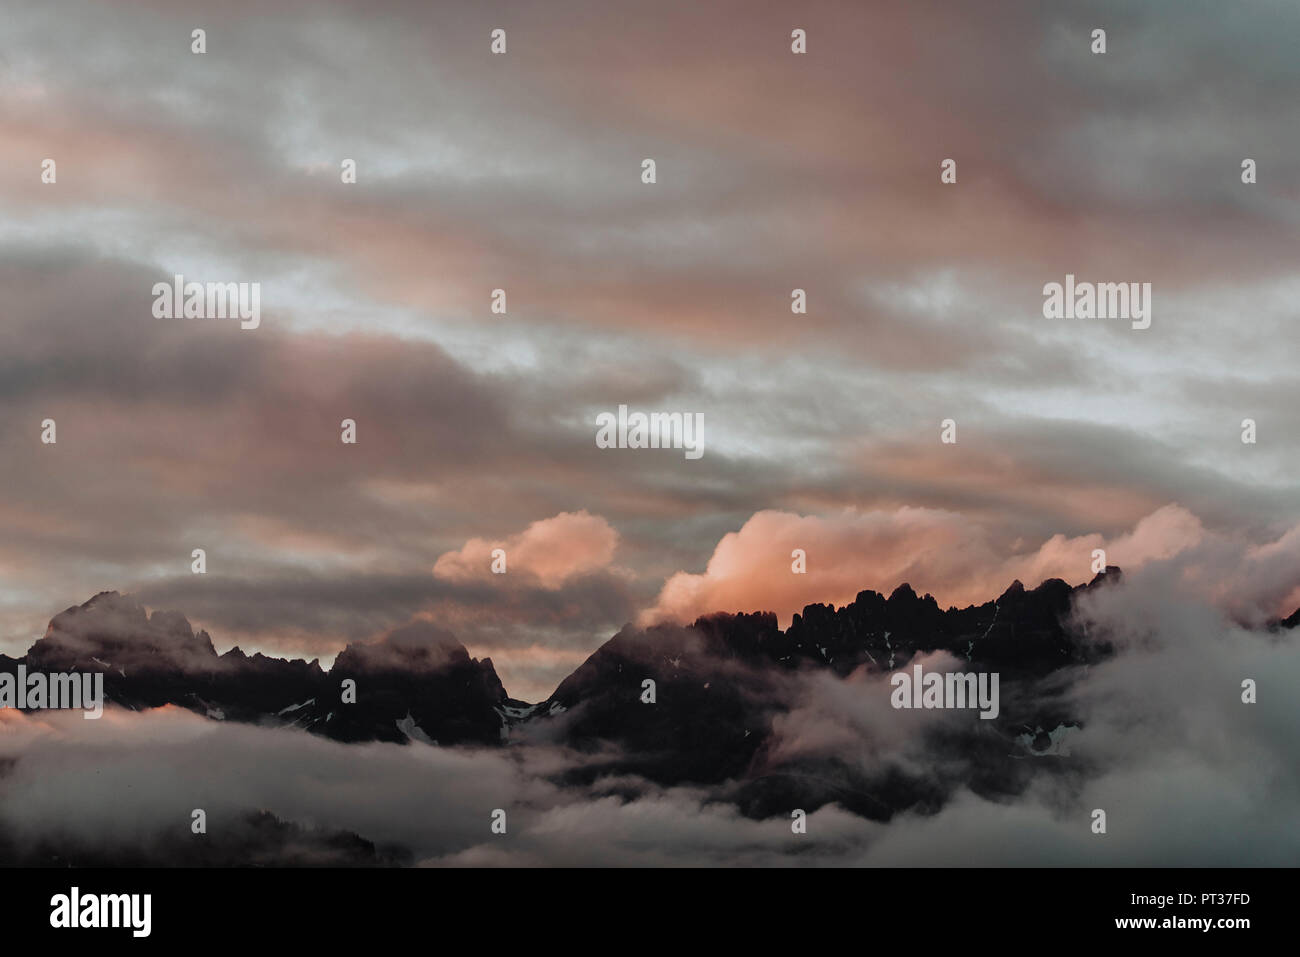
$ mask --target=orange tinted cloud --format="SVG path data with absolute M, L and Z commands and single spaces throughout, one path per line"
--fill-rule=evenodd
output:
M 604 518 L 582 511 L 561 513 L 551 518 L 533 522 L 523 532 L 499 541 L 472 537 L 460 550 L 445 553 L 438 558 L 433 569 L 434 576 L 448 581 L 463 582 L 490 576 L 494 549 L 503 549 L 506 556 L 506 572 L 511 575 L 520 574 L 535 579 L 543 588 L 557 589 L 572 577 L 609 567 L 618 543 L 618 534 Z
M 1093 549 L 1104 549 L 1106 562 L 1132 568 L 1177 555 L 1200 544 L 1205 534 L 1199 518 L 1180 506 L 1170 504 L 1141 519 L 1130 533 L 1110 540 L 1097 533 L 1073 537 L 1053 536 L 1033 552 L 1008 557 L 997 553 L 981 526 L 962 514 L 934 509 L 903 507 L 896 510 L 850 511 L 833 517 L 803 516 L 781 511 L 761 511 L 750 518 L 739 531 L 727 534 L 717 545 L 704 573 L 677 572 L 667 580 L 654 606 L 642 615 L 642 622 L 687 621 L 714 611 L 775 610 L 783 625 L 807 604 L 825 602 L 844 604 L 868 587 L 887 593 L 904 581 L 933 594 L 941 604 L 979 603 L 995 597 L 1015 578 L 1031 586 L 1054 576 L 1076 584 L 1092 577 Z M 800 575 L 791 570 L 796 548 L 806 553 L 806 571 Z

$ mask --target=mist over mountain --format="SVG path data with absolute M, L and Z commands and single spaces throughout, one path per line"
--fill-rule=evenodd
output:
M 582 747 L 615 740 L 643 753 L 681 750 L 679 736 L 686 726 L 695 726 L 698 751 L 662 773 L 670 779 L 709 780 L 741 772 L 764 738 L 771 711 L 783 704 L 783 679 L 799 671 L 826 671 L 843 679 L 855 671 L 882 672 L 901 667 L 918 654 L 946 651 L 975 670 L 997 669 L 1011 678 L 1036 678 L 1105 653 L 1067 622 L 1073 595 L 1118 579 L 1119 569 L 1111 568 L 1077 589 L 1056 578 L 1029 591 L 1017 580 L 997 599 L 976 607 L 941 609 L 930 595 L 919 596 L 905 583 L 887 597 L 865 590 L 848 606 L 808 605 L 783 632 L 770 612 L 702 616 L 691 625 L 624 629 L 600 647 L 543 702 L 532 704 L 510 698 L 488 659 L 474 659 L 452 633 L 420 619 L 368 641 L 348 644 L 327 672 L 317 662 L 246 654 L 238 646 L 219 656 L 207 631 L 196 632 L 182 613 L 147 610 L 132 597 L 106 591 L 57 615 L 22 659 L 4 659 L 5 671 L 24 663 L 30 671 L 103 673 L 107 700 L 133 710 L 172 704 L 214 719 L 292 725 L 341 741 L 435 741 L 441 744 L 500 744 L 513 733 L 549 719 L 563 725 L 562 737 Z M 657 684 L 656 708 L 641 702 L 642 683 L 649 678 Z M 356 683 L 355 701 L 344 702 L 341 690 L 348 679 Z
M 309 759 L 311 740 L 331 741 L 328 763 L 357 749 L 394 746 L 497 769 L 533 805 L 626 805 L 683 794 L 757 823 L 822 810 L 885 826 L 898 817 L 934 817 L 971 798 L 998 804 L 1029 800 L 1039 793 L 1077 794 L 1101 768 L 1105 755 L 1071 752 L 1095 716 L 1086 692 L 1090 671 L 1133 651 L 1134 642 L 1087 608 L 1132 600 L 1116 567 L 1079 586 L 1053 578 L 1030 590 L 1016 581 L 995 600 L 964 608 L 940 608 L 933 598 L 902 584 L 888 596 L 865 590 L 846 606 L 809 605 L 782 631 L 772 613 L 713 614 L 685 626 L 627 627 L 604 643 L 542 702 L 511 699 L 488 659 L 474 659 L 451 632 L 419 619 L 367 642 L 349 644 L 326 671 L 317 662 L 215 651 L 210 637 L 176 612 L 148 611 L 131 597 L 108 591 L 58 614 L 23 658 L 0 658 L 0 669 L 102 673 L 110 720 L 69 724 L 65 715 L 41 712 L 66 732 L 110 742 L 127 733 L 126 715 L 194 714 L 209 726 L 249 727 L 248 735 L 268 734 L 282 764 Z M 23 821 L 39 811 L 25 804 L 18 781 L 40 766 L 39 754 L 21 745 L 0 770 L 0 841 L 11 859 L 44 865 L 119 860 L 139 863 L 341 865 L 401 864 L 445 852 L 465 837 L 369 833 L 389 826 L 351 820 L 355 813 L 309 814 L 306 828 L 290 813 L 236 799 L 218 812 L 224 823 L 201 848 L 184 839 L 185 819 L 172 821 L 173 842 L 153 836 L 115 851 L 97 837 L 24 832 Z M 997 673 L 1000 679 L 997 715 L 985 720 L 974 709 L 900 710 L 891 705 L 890 677 L 919 666 L 928 672 Z M 437 779 L 457 792 L 478 774 L 465 767 Z M 1265 630 L 1286 635 L 1300 622 L 1300 611 Z M 505 806 L 504 796 L 470 800 Z

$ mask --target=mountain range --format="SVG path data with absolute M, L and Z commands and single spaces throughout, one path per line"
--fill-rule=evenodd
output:
M 603 644 L 541 703 L 510 698 L 489 659 L 474 659 L 455 636 L 430 622 L 415 621 L 371 641 L 349 644 L 326 671 L 317 662 L 246 654 L 237 647 L 217 655 L 210 637 L 176 612 L 148 611 L 132 597 L 106 591 L 57 615 L 23 658 L 0 657 L 0 671 L 103 672 L 106 701 L 136 711 L 173 704 L 213 720 L 293 727 L 337 741 L 501 748 L 535 743 L 561 746 L 586 757 L 557 772 L 556 783 L 588 786 L 632 774 L 661 785 L 720 785 L 746 816 L 761 817 L 833 802 L 874 821 L 943 802 L 931 777 L 911 778 L 893 762 L 874 773 L 834 755 L 785 757 L 775 745 L 774 727 L 808 700 L 818 679 L 866 695 L 867 681 L 904 669 L 917 656 L 945 652 L 967 672 L 998 672 L 1002 682 L 998 718 L 941 724 L 930 733 L 929 747 L 950 757 L 963 784 L 984 795 L 1014 793 L 1024 786 L 1033 758 L 1053 759 L 1069 751 L 1061 744 L 1080 723 L 1067 704 L 1071 673 L 1111 654 L 1105 639 L 1093 638 L 1071 612 L 1079 595 L 1117 583 L 1121 570 L 1110 567 L 1083 586 L 1052 579 L 1029 591 L 1017 580 L 997 599 L 974 607 L 942 609 L 934 599 L 902 584 L 887 597 L 868 589 L 846 606 L 809 605 L 782 631 L 773 613 L 712 614 L 685 626 L 626 627 Z M 1276 627 L 1300 625 L 1300 609 Z M 343 700 L 350 681 L 355 700 Z

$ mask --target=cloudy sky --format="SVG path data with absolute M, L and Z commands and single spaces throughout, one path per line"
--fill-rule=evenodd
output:
M 1127 568 L 1194 549 L 1232 558 L 1207 590 L 1245 618 L 1290 613 L 1300 602 L 1300 380 L 1296 365 L 1300 196 L 1300 11 L 1291 2 L 719 3 L 2 3 L 0 22 L 0 651 L 21 654 L 56 612 L 109 588 L 188 614 L 218 646 L 330 659 L 345 644 L 427 616 L 494 661 L 512 695 L 537 700 L 625 622 L 764 608 L 780 614 L 908 581 L 948 605 L 995 598 L 1012 578 L 1088 580 L 1094 547 Z M 152 286 L 178 273 L 197 281 L 261 283 L 262 325 L 154 318 Z M 1043 318 L 1043 286 L 1069 274 L 1088 281 L 1152 283 L 1152 324 Z M 705 453 L 596 448 L 596 415 L 618 408 L 703 413 Z M 808 552 L 808 574 L 790 574 L 792 549 Z M 508 574 L 489 573 L 495 547 L 507 550 Z M 808 314 L 791 314 L 793 288 L 807 290 Z M 192 549 L 207 550 L 207 574 L 191 574 Z M 357 421 L 357 445 L 340 442 L 342 419 Z M 792 29 L 807 30 L 807 54 L 790 52 Z M 507 31 L 506 54 L 489 51 L 492 29 Z M 945 158 L 957 160 L 957 183 L 939 182 Z M 490 311 L 495 288 L 507 290 L 507 314 Z M 57 421 L 57 444 L 40 442 L 45 418 Z M 641 182 L 642 159 L 656 160 L 657 183 Z M 1258 182 L 1242 183 L 1242 159 L 1256 160 Z M 1106 29 L 1107 52 L 1091 53 L 1093 29 Z M 1257 443 L 1241 442 L 1244 418 L 1257 421 Z M 205 29 L 207 53 L 191 53 L 193 29 Z M 946 418 L 957 421 L 957 443 L 939 441 Z M 356 183 L 340 182 L 343 160 L 356 160 Z M 56 161 L 57 182 L 42 183 L 42 160 Z

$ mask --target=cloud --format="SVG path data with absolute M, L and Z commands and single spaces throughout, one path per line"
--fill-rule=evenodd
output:
M 687 622 L 714 611 L 775 611 L 783 624 L 810 603 L 847 604 L 860 590 L 871 589 L 887 593 L 904 581 L 946 605 L 980 604 L 997 596 L 1014 579 L 1032 587 L 1051 577 L 1075 584 L 1092 579 L 1095 549 L 1105 551 L 1105 563 L 1131 570 L 1185 554 L 1185 574 L 1203 580 L 1226 574 L 1208 585 L 1220 602 L 1254 608 L 1264 616 L 1281 614 L 1281 603 L 1300 586 L 1300 561 L 1296 561 L 1300 525 L 1273 542 L 1256 545 L 1237 537 L 1209 534 L 1194 514 L 1172 503 L 1142 518 L 1130 532 L 1110 538 L 1097 533 L 1071 537 L 1056 534 L 1032 552 L 1008 556 L 999 555 L 986 530 L 964 514 L 906 506 L 893 511 L 850 511 L 829 517 L 770 511 L 759 512 L 719 541 L 703 573 L 678 572 L 669 577 L 654 604 L 642 614 L 642 623 L 665 621 Z M 806 553 L 806 573 L 792 572 L 792 552 L 800 548 Z M 1268 570 L 1257 574 L 1239 566 L 1242 561 Z M 1232 573 L 1222 570 L 1227 558 L 1238 563 Z
M 1166 503 L 1179 502 L 1213 534 L 1264 542 L 1300 521 L 1293 442 L 1300 423 L 1300 383 L 1287 350 L 1298 292 L 1289 245 L 1299 219 L 1300 129 L 1289 121 L 1300 83 L 1289 45 L 1298 13 L 1283 2 L 1181 16 L 1176 1 L 1101 4 L 1113 44 L 1105 58 L 1088 53 L 1089 12 L 1016 1 L 995 11 L 888 0 L 867 7 L 819 0 L 800 8 L 811 52 L 789 55 L 787 14 L 776 4 L 635 4 L 606 9 L 584 0 L 446 11 L 406 2 L 377 20 L 364 3 L 228 5 L 210 27 L 208 54 L 188 52 L 197 2 L 142 3 L 111 12 L 78 0 L 8 6 L 0 92 L 0 161 L 20 174 L 0 182 L 6 321 L 0 328 L 1 646 L 21 652 L 55 611 L 107 588 L 156 596 L 229 641 L 275 653 L 323 655 L 421 614 L 439 616 L 534 688 L 559 676 L 555 659 L 591 650 L 681 569 L 696 570 L 722 539 L 766 511 L 864 525 L 869 540 L 910 522 L 933 554 L 865 559 L 824 531 L 842 571 L 814 562 L 798 587 L 764 570 L 765 592 L 689 577 L 672 582 L 665 612 L 849 598 L 875 574 L 974 602 L 998 593 L 1007 555 L 1026 555 L 1014 575 L 1080 577 L 1073 550 L 1122 535 Z M 618 562 L 584 574 L 580 555 L 534 556 L 530 589 L 485 587 L 467 543 L 506 543 L 532 520 L 585 510 L 618 530 Z M 592 444 L 591 416 L 625 402 L 705 412 L 710 449 L 699 463 L 599 451 Z M 178 270 L 195 279 L 261 281 L 265 317 L 255 334 L 149 317 L 149 287 Z M 1156 313 L 1149 335 L 1103 324 L 1044 322 L 1039 290 L 1065 275 L 1153 281 Z M 957 415 L 962 445 L 938 449 L 936 423 Z M 508 20 L 511 53 L 491 57 L 483 38 Z M 1235 431 L 1243 416 L 1258 419 L 1260 443 L 1243 447 Z M 60 445 L 39 447 L 37 423 L 56 417 Z M 40 183 L 37 163 L 48 155 L 59 162 L 58 185 Z M 647 151 L 661 164 L 654 190 L 638 182 Z M 189 575 L 188 553 L 208 549 L 209 578 Z M 956 517 L 869 520 L 909 507 Z M 488 290 L 508 289 L 509 314 L 487 313 Z M 358 445 L 337 443 L 341 418 L 358 421 Z M 1259 183 L 1239 183 L 1242 156 L 1259 161 Z M 808 290 L 809 314 L 789 315 L 793 287 Z M 960 163 L 954 187 L 937 182 L 943 157 Z M 338 181 L 343 157 L 358 161 L 358 183 Z
M 1117 585 L 1088 592 L 1074 611 L 1091 638 L 1111 644 L 1114 656 L 1060 676 L 1054 692 L 1076 722 L 1067 756 L 1022 757 L 1019 774 L 996 794 L 977 786 L 979 753 L 945 746 L 946 737 L 979 720 L 966 713 L 892 710 L 887 675 L 860 671 L 842 680 L 824 672 L 794 673 L 764 685 L 777 712 L 758 773 L 795 769 L 871 782 L 902 774 L 931 799 L 886 821 L 867 821 L 830 802 L 809 815 L 807 835 L 792 834 L 788 813 L 752 818 L 740 812 L 735 784 L 665 787 L 628 775 L 575 778 L 570 772 L 610 756 L 574 753 L 530 735 L 501 750 L 375 744 L 345 745 L 302 732 L 210 721 L 171 706 L 139 713 L 109 707 L 100 721 L 85 722 L 75 713 L 0 710 L 0 835 L 27 850 L 42 841 L 70 841 L 102 850 L 147 846 L 164 861 L 189 841 L 189 812 L 205 807 L 211 836 L 237 832 L 246 811 L 260 808 L 308 829 L 347 830 L 429 866 L 504 865 L 809 865 L 928 866 L 1007 865 L 1205 866 L 1286 865 L 1300 851 L 1300 718 L 1291 691 L 1300 680 L 1297 634 L 1235 625 L 1185 571 L 1192 548 L 1135 568 Z M 1198 560 L 1207 575 L 1213 560 L 1226 572 L 1242 555 L 1218 548 Z M 1240 685 L 1248 677 L 1258 685 L 1258 704 L 1243 704 Z M 490 832 L 492 811 L 507 810 L 507 835 Z M 1108 833 L 1092 834 L 1091 811 L 1107 811 Z M 932 654 L 925 667 L 955 666 Z
M 522 776 L 508 754 L 392 745 L 345 746 L 297 732 L 207 721 L 170 706 L 139 714 L 109 708 L 93 733 L 86 734 L 60 714 L 21 719 L 6 711 L 0 753 L 20 759 L 4 778 L 0 819 L 21 840 L 59 833 L 99 847 L 145 842 L 160 831 L 188 841 L 190 810 L 205 808 L 213 837 L 249 809 L 264 808 L 294 822 L 344 828 L 381 843 L 396 843 L 428 853 L 462 847 L 481 825 L 486 835 L 494 807 L 514 807 L 534 794 L 551 792 L 543 782 Z
M 619 535 L 603 517 L 581 510 L 533 522 L 522 532 L 499 541 L 490 541 L 478 538 L 469 540 L 457 551 L 444 553 L 436 561 L 432 572 L 436 577 L 455 582 L 490 579 L 495 549 L 505 551 L 505 574 L 519 574 L 535 580 L 543 588 L 554 591 L 576 576 L 589 574 L 610 567 L 618 543 Z

